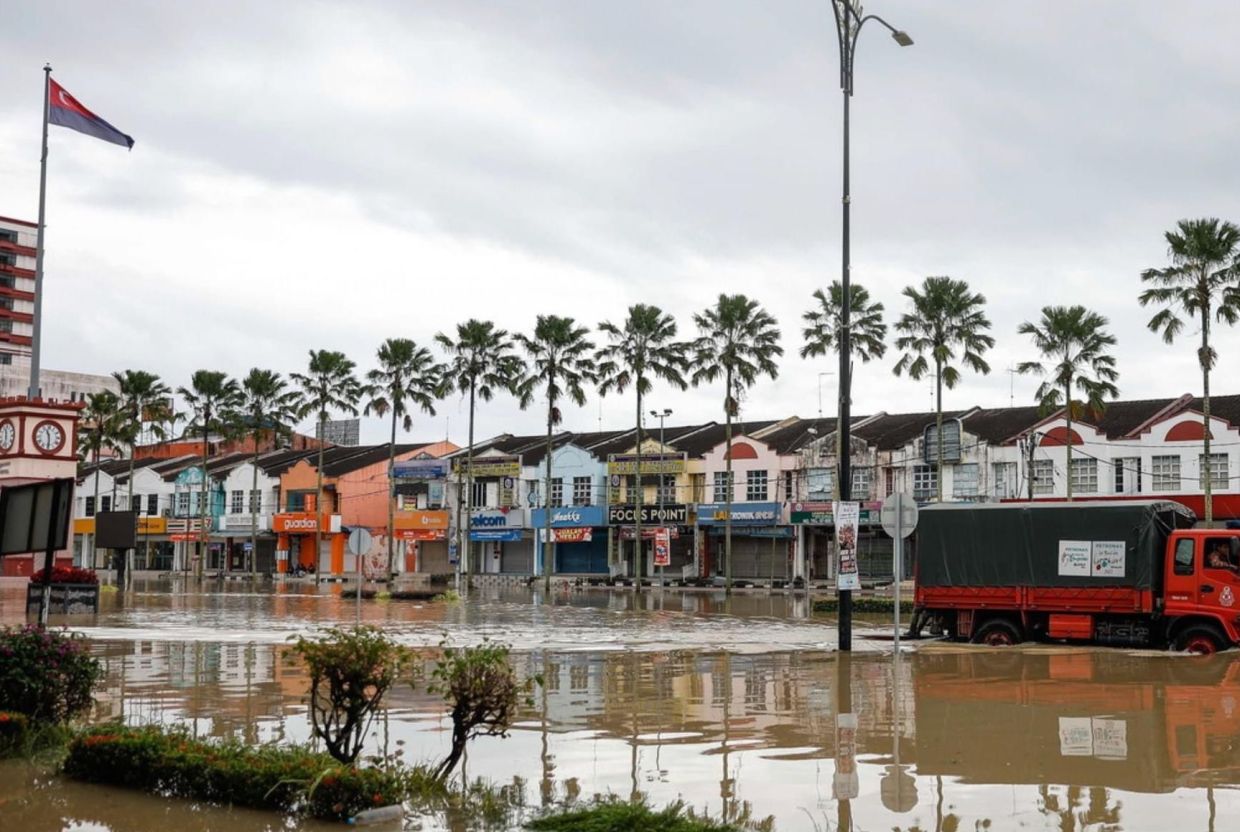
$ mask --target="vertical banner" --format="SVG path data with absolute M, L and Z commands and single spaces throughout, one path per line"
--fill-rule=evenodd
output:
M 670 536 L 668 527 L 659 527 L 655 529 L 654 538 L 654 565 L 657 566 L 665 567 L 670 565 Z
M 834 504 L 835 538 L 837 557 L 837 590 L 860 590 L 857 550 L 859 533 L 860 507 L 859 502 L 838 502 Z

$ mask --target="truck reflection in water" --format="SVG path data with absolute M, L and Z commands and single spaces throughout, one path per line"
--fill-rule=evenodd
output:
M 1197 788 L 1240 783 L 1240 661 L 1229 655 L 1198 657 L 1133 655 L 1104 651 L 1043 654 L 994 652 L 938 653 L 929 650 L 917 657 L 914 679 L 916 772 L 920 775 L 941 775 L 976 784 L 1063 784 L 1073 786 L 1101 786 L 1145 793 L 1163 793 L 1186 787 Z

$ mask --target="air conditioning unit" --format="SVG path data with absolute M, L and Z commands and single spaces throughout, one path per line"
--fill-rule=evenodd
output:
M 163 508 L 160 513 L 162 517 L 166 519 L 171 518 L 173 513 L 171 508 Z

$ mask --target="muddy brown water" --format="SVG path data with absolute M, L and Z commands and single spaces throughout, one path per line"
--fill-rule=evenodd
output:
M 1240 830 L 1240 655 L 1225 654 L 1207 659 L 1142 652 L 1029 645 L 1008 651 L 924 642 L 894 658 L 880 617 L 863 622 L 852 658 L 837 655 L 831 619 L 809 615 L 807 602 L 783 596 L 582 592 L 545 599 L 533 593 L 490 591 L 454 604 L 365 601 L 361 615 L 412 646 L 500 639 L 513 644 L 519 671 L 546 679 L 509 739 L 480 739 L 468 751 L 467 774 L 514 787 L 527 807 L 509 825 L 565 797 L 641 794 L 658 805 L 678 799 L 725 816 L 773 817 L 778 830 L 835 830 L 842 817 L 856 830 Z M 99 616 L 57 620 L 87 634 L 108 672 L 93 719 L 186 724 L 202 736 L 240 736 L 251 742 L 308 740 L 304 672 L 282 655 L 286 636 L 323 624 L 352 622 L 356 607 L 331 587 L 251 591 L 242 586 L 151 583 L 125 598 L 107 596 Z M 0 830 L 240 830 L 342 828 L 249 811 L 201 805 L 74 783 L 23 762 L 0 764 Z M 398 689 L 371 738 L 373 751 L 403 747 L 410 759 L 438 760 L 448 748 L 441 705 L 424 690 Z M 24 587 L 0 586 L 0 625 L 21 622 Z M 836 729 L 845 678 L 854 718 Z M 420 818 L 421 829 L 445 828 L 447 819 Z

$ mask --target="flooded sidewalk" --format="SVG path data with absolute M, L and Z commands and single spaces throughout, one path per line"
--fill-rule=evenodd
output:
M 519 673 L 545 679 L 508 740 L 482 739 L 469 748 L 467 773 L 516 790 L 529 813 L 563 799 L 603 794 L 646 797 L 657 805 L 679 799 L 723 817 L 773 818 L 776 830 L 834 830 L 842 818 L 859 830 L 1232 830 L 1240 809 L 1240 660 L 1229 654 L 1205 658 L 1142 652 L 1038 646 L 999 650 L 927 642 L 896 660 L 881 635 L 887 622 L 871 621 L 853 657 L 835 654 L 835 628 L 791 597 L 579 593 L 546 600 L 532 593 L 495 593 L 456 603 L 363 602 L 362 617 L 414 646 L 434 646 L 446 635 L 459 644 L 493 637 L 513 644 Z M 186 724 L 201 736 L 238 736 L 249 742 L 308 740 L 303 669 L 283 655 L 284 636 L 323 624 L 353 622 L 355 606 L 332 592 L 176 591 L 153 584 L 124 599 L 108 597 L 98 618 L 73 621 L 91 640 L 108 673 L 93 719 Z M 0 828 L 97 830 L 288 829 L 284 819 L 253 812 L 199 806 L 41 778 L 22 762 L 0 765 Z M 412 760 L 441 758 L 449 741 L 440 703 L 421 689 L 400 688 L 371 739 L 374 752 L 403 745 Z M 9 595 L 0 591 L 0 621 L 15 623 Z M 853 719 L 836 718 L 848 700 Z

